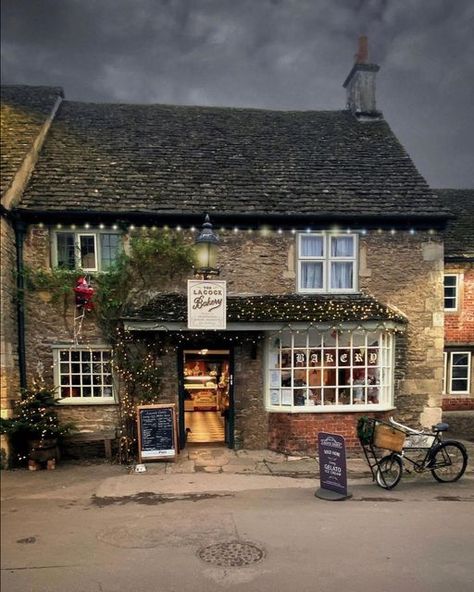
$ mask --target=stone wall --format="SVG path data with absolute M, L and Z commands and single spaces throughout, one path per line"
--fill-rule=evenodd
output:
M 255 346 L 243 343 L 235 348 L 234 389 L 235 428 L 235 448 L 252 449 L 261 449 L 267 447 L 268 437 L 268 414 L 265 409 L 264 387 L 263 383 L 264 373 L 264 347 L 262 342 Z
M 397 381 L 395 394 L 398 405 L 403 400 L 403 415 L 400 419 L 413 421 L 416 415 L 422 426 L 429 426 L 441 420 L 444 333 L 443 250 L 441 238 L 428 232 L 420 232 L 412 235 L 407 232 L 387 233 L 372 232 L 361 240 L 360 275 L 361 289 L 369 292 L 377 298 L 401 311 L 408 319 L 408 326 L 406 335 L 405 372 Z
M 0 328 L 0 406 L 2 417 L 7 417 L 11 415 L 12 405 L 19 395 L 18 345 L 16 300 L 17 296 L 15 271 L 16 267 L 16 252 L 14 231 L 9 221 L 2 217 L 1 221 L 0 250 L 1 263 L 0 280 L 0 315 L 1 319 Z M 1 452 L 1 466 L 7 465 L 9 453 L 8 440 L 2 435 L 0 444 Z
M 437 236 L 423 231 L 413 235 L 406 232 L 392 233 L 371 231 L 360 237 L 359 273 L 361 289 L 401 311 L 408 319 L 408 331 L 397 339 L 395 374 L 395 399 L 398 419 L 414 424 L 431 425 L 441 418 L 441 386 L 443 367 L 443 248 Z M 258 232 L 219 232 L 222 242 L 219 252 L 220 278 L 227 281 L 229 294 L 292 293 L 296 291 L 296 237 L 290 233 L 263 235 Z M 278 439 L 274 430 L 285 421 L 294 423 L 296 419 L 283 420 L 282 414 L 266 414 L 263 388 L 264 362 L 261 344 L 255 350 L 247 343 L 235 348 L 235 438 L 237 447 L 260 448 L 267 444 L 267 426 L 270 425 L 270 442 L 273 447 Z M 27 359 L 29 376 L 33 376 L 38 360 L 42 363 L 46 377 L 52 378 L 52 346 L 59 342 L 72 343 L 74 332 L 74 308 L 71 297 L 70 302 L 43 303 L 36 292 L 27 295 Z M 50 265 L 49 230 L 37 226 L 29 230 L 25 247 L 27 263 L 37 267 Z M 174 345 L 163 358 L 164 371 L 160 391 L 163 402 L 178 402 L 178 376 L 177 353 Z M 80 337 L 81 343 L 98 344 L 103 342 L 93 311 L 85 319 Z M 315 429 L 326 429 L 334 423 L 333 414 L 305 414 L 308 436 L 314 442 Z M 85 423 L 97 420 L 101 413 L 111 417 L 108 411 L 97 405 L 91 413 L 91 418 L 83 411 L 69 406 L 71 416 L 76 415 Z M 344 424 L 349 437 L 353 441 L 356 413 L 336 414 Z M 184 292 L 186 284 L 184 278 L 175 288 Z

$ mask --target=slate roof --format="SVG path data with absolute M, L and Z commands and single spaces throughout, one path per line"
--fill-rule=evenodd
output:
M 47 117 L 51 112 L 57 98 L 63 94 L 62 89 L 55 87 L 8 85 L 1 87 L 1 137 L 0 142 L 1 158 L 0 177 L 1 175 L 0 187 L 2 196 L 10 185 L 17 171 L 31 147 Z
M 474 189 L 435 189 L 436 193 L 447 207 L 456 215 L 456 219 L 449 221 L 445 233 L 445 259 L 449 258 L 474 259 Z
M 406 323 L 406 318 L 386 305 L 382 304 L 370 296 L 362 294 L 346 295 L 339 296 L 290 294 L 286 295 L 269 295 L 227 296 L 227 322 L 234 322 L 331 322 L 335 323 L 369 321 L 392 321 L 398 323 Z M 187 322 L 187 300 L 185 294 L 160 294 L 138 308 L 131 308 L 123 314 L 126 320 L 162 322 Z
M 64 101 L 52 127 L 21 205 L 26 210 L 74 211 L 190 215 L 202 216 L 203 212 L 232 216 L 238 213 L 261 215 L 373 216 L 416 215 L 442 216 L 442 207 L 385 121 L 361 123 L 347 111 L 273 111 L 249 109 L 153 105 L 93 104 Z

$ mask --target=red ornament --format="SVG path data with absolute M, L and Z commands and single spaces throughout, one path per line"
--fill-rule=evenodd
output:
M 76 307 L 83 307 L 86 311 L 90 311 L 94 309 L 94 304 L 92 300 L 94 294 L 94 290 L 89 284 L 84 276 L 82 276 L 77 279 L 75 289 L 74 287 Z

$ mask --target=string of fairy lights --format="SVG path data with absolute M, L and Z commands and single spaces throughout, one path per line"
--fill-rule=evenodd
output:
M 58 231 L 77 231 L 82 230 L 91 231 L 95 230 L 132 232 L 139 231 L 175 231 L 179 233 L 195 233 L 200 229 L 194 225 L 189 226 L 181 225 L 132 224 L 116 223 L 107 224 L 103 223 L 94 224 L 87 222 L 80 224 L 73 223 L 69 224 L 62 223 L 50 224 L 40 222 L 34 225 L 40 228 L 51 228 Z M 215 229 L 220 232 L 229 232 L 235 234 L 258 234 L 264 237 L 288 235 L 294 235 L 302 233 L 315 233 L 327 231 L 327 227 L 323 228 L 312 226 L 286 228 L 279 226 L 262 225 L 258 227 L 250 226 L 223 225 Z M 412 236 L 420 232 L 424 232 L 431 236 L 437 234 L 437 230 L 433 228 L 418 228 L 412 227 L 408 228 L 384 227 L 371 228 L 361 227 L 356 228 L 334 225 L 329 228 L 329 233 L 340 234 L 359 234 L 363 236 L 370 234 L 386 234 L 393 235 L 406 233 Z

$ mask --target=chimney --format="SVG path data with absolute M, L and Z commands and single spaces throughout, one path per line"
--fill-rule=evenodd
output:
M 358 119 L 367 120 L 379 119 L 382 115 L 376 110 L 375 89 L 375 78 L 376 74 L 380 68 L 375 64 L 368 63 L 368 41 L 366 36 L 360 36 L 357 54 L 355 56 L 355 63 L 350 72 L 343 85 L 347 90 L 347 107 Z

